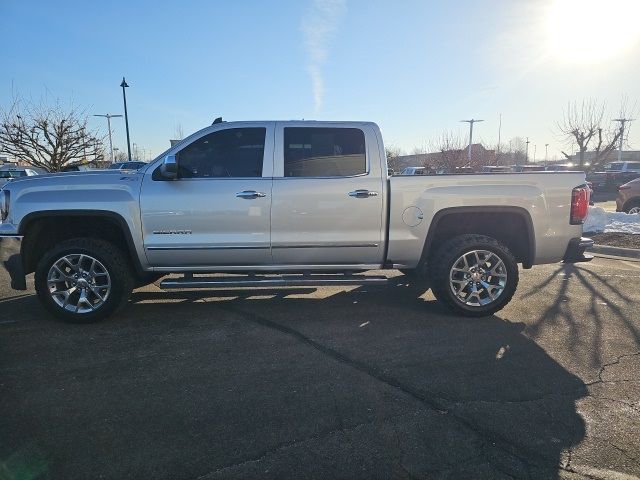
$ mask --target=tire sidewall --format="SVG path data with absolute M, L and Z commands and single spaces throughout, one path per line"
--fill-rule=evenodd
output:
M 105 242 L 98 240 L 86 241 L 86 239 L 78 239 L 63 242 L 45 254 L 38 263 L 35 273 L 35 284 L 36 292 L 45 309 L 58 318 L 71 323 L 93 323 L 109 316 L 119 308 L 125 295 L 128 297 L 128 279 L 124 277 L 120 259 L 104 246 L 111 246 Z M 47 281 L 48 274 L 51 266 L 61 258 L 71 254 L 86 254 L 101 262 L 109 274 L 111 282 L 111 290 L 108 297 L 101 307 L 92 312 L 79 314 L 61 308 L 53 299 L 49 292 Z
M 638 200 L 634 200 L 631 202 L 626 206 L 625 207 L 624 211 L 629 214 L 631 209 L 640 207 L 640 201 Z

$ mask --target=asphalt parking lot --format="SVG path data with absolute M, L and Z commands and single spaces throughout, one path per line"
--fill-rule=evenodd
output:
M 110 479 L 345 478 L 636 478 L 640 473 L 640 291 L 634 282 L 640 277 L 640 263 L 596 258 L 591 264 L 541 266 L 521 273 L 521 284 L 510 306 L 488 319 L 466 319 L 450 315 L 397 271 L 390 287 L 337 287 L 166 293 L 153 286 L 135 291 L 129 308 L 116 318 L 96 325 L 68 325 L 48 319 L 32 293 L 8 290 L 6 278 L 0 278 L 0 478 Z

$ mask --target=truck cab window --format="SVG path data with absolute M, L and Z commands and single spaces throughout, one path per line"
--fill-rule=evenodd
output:
M 365 138 L 362 130 L 354 128 L 326 128 L 286 127 L 284 131 L 284 177 L 337 177 L 358 175 L 366 173 Z
M 214 132 L 204 136 L 190 144 L 178 153 L 179 174 L 180 178 L 261 177 L 262 171 L 266 128 L 231 128 Z

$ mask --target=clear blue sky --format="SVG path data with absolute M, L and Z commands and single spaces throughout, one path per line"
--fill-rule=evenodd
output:
M 617 116 L 621 96 L 628 95 L 631 104 L 640 104 L 640 13 L 639 0 L 485 0 L 451 1 L 402 0 L 188 1 L 168 3 L 146 0 L 116 0 L 105 2 L 62 0 L 0 0 L 0 30 L 2 37 L 0 105 L 8 104 L 12 90 L 36 98 L 47 94 L 88 108 L 91 113 L 122 113 L 120 81 L 124 74 L 131 87 L 127 90 L 132 141 L 156 155 L 167 147 L 178 123 L 186 135 L 209 124 L 219 115 L 228 120 L 261 119 L 299 119 L 373 120 L 381 126 L 386 142 L 409 151 L 438 137 L 443 129 L 467 133 L 459 120 L 474 117 L 486 120 L 477 127 L 477 138 L 492 144 L 498 140 L 498 115 L 502 114 L 502 140 L 528 135 L 542 158 L 545 143 L 550 143 L 550 156 L 559 154 L 561 145 L 554 127 L 568 101 L 590 97 L 607 102 L 612 116 Z M 126 149 L 123 120 L 114 119 L 115 145 Z M 640 150 L 640 120 L 631 125 L 630 146 Z M 107 132 L 104 120 L 95 118 L 91 124 Z

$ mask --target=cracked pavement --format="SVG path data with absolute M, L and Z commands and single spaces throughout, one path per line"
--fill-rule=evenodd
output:
M 392 286 L 228 290 L 212 292 L 161 292 L 155 285 L 134 291 L 130 307 L 112 320 L 93 325 L 68 325 L 48 319 L 32 293 L 8 290 L 6 278 L 0 277 L 0 478 L 159 478 L 176 479 L 283 478 L 475 478 L 589 478 L 626 479 L 640 476 L 640 295 L 629 280 L 640 274 L 640 263 L 598 258 L 589 264 L 540 266 L 522 272 L 519 289 L 510 305 L 496 315 L 482 320 L 451 316 L 404 276 L 392 270 Z

